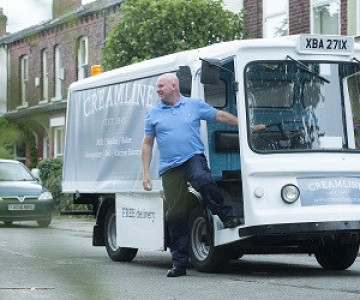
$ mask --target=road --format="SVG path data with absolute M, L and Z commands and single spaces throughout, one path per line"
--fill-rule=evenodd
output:
M 74 219 L 55 219 L 49 228 L 38 228 L 35 222 L 14 223 L 10 228 L 0 224 L 1 239 L 0 244 L 0 299 L 171 299 L 288 299 L 360 299 L 360 257 L 349 270 L 333 272 L 322 270 L 314 258 L 306 255 L 249 255 L 231 263 L 229 270 L 220 274 L 200 273 L 190 268 L 187 276 L 179 278 L 167 278 L 166 273 L 171 264 L 169 252 L 140 251 L 132 263 L 115 263 L 108 258 L 104 247 L 92 247 L 91 236 L 93 222 Z

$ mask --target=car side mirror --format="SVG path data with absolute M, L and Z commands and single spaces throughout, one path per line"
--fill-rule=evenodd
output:
M 201 59 L 202 60 L 201 75 L 201 83 L 204 84 L 212 84 L 214 85 L 219 84 L 220 80 L 220 75 L 221 61 L 217 59 Z

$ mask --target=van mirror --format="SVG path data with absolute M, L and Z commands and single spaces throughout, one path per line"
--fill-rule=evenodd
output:
M 214 84 L 219 84 L 220 80 L 220 75 L 221 61 L 216 59 L 201 59 L 202 61 L 201 74 L 201 83 L 204 84 L 211 84 L 216 85 Z

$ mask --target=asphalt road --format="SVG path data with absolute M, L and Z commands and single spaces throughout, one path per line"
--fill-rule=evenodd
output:
M 0 299 L 162 299 L 304 299 L 360 299 L 360 257 L 348 271 L 329 272 L 321 269 L 314 258 L 306 255 L 249 255 L 231 263 L 230 267 L 226 272 L 219 274 L 200 273 L 190 268 L 187 276 L 179 278 L 167 278 L 166 273 L 171 264 L 169 252 L 140 251 L 132 263 L 115 263 L 108 258 L 104 247 L 95 247 L 91 246 L 92 221 L 55 219 L 48 229 L 38 228 L 35 222 L 16 223 L 10 227 L 5 227 L 0 222 L 0 267 Z

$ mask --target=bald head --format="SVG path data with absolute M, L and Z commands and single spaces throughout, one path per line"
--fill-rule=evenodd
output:
M 161 100 L 162 101 L 168 105 L 172 105 L 176 104 L 179 100 L 180 99 L 179 80 L 177 76 L 175 74 L 171 73 L 166 73 L 158 77 L 156 88 L 156 91 L 158 94 Z

